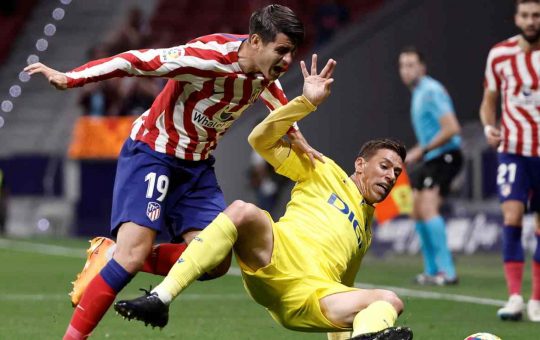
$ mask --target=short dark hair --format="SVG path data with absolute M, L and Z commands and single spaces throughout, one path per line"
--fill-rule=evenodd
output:
M 515 1 L 516 8 L 521 4 L 532 2 L 536 3 L 540 3 L 540 0 L 515 0 Z
M 405 53 L 406 54 L 416 54 L 418 58 L 419 62 L 420 62 L 425 65 L 425 58 L 423 53 L 418 49 L 414 46 L 410 45 L 402 48 L 400 52 L 400 55 Z
M 274 4 L 262 8 L 252 13 L 249 26 L 249 34 L 259 34 L 264 44 L 274 41 L 278 33 L 282 33 L 286 35 L 296 47 L 300 46 L 304 39 L 304 25 L 290 8 L 282 5 Z
M 371 140 L 363 144 L 361 148 L 357 157 L 361 157 L 368 160 L 380 149 L 388 149 L 393 151 L 397 153 L 404 163 L 407 154 L 406 149 L 403 143 L 397 140 L 386 138 L 377 139 Z

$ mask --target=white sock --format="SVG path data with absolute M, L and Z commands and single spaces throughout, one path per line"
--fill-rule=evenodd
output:
M 164 289 L 160 289 L 160 286 L 156 286 L 151 292 L 152 293 L 157 293 L 158 296 L 161 301 L 167 305 L 168 305 L 172 302 L 173 298 L 171 294 L 167 291 Z

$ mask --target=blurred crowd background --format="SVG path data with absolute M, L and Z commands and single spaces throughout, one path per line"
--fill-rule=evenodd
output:
M 263 0 L 198 1 L 180 0 L 50 0 L 3 0 L 0 6 L 0 232 L 7 236 L 78 236 L 107 235 L 116 157 L 134 119 L 148 108 L 165 83 L 163 79 L 137 78 L 118 78 L 63 92 L 54 90 L 42 79 L 31 79 L 21 70 L 29 63 L 41 61 L 59 70 L 67 71 L 88 61 L 113 55 L 127 50 L 168 47 L 182 44 L 198 36 L 216 32 L 247 33 L 249 16 L 252 11 L 271 2 Z M 483 77 L 487 52 L 494 44 L 517 33 L 513 24 L 514 7 L 512 0 L 288 0 L 276 2 L 292 7 L 306 25 L 307 37 L 296 59 L 304 59 L 316 51 L 322 60 L 332 57 L 338 61 L 332 97 L 313 116 L 301 124 L 302 131 L 312 145 L 341 164 L 351 164 L 361 144 L 371 138 L 389 136 L 403 140 L 409 147 L 415 143 L 409 112 L 410 93 L 400 81 L 397 66 L 398 53 L 405 45 L 415 45 L 426 54 L 428 73 L 445 84 L 454 101 L 457 115 L 462 127 L 466 165 L 453 184 L 444 212 L 449 219 L 449 243 L 453 251 L 496 250 L 500 245 L 498 227 L 501 221 L 495 186 L 496 154 L 485 142 L 478 114 L 483 87 Z M 216 152 L 218 176 L 228 202 L 238 198 L 257 203 L 277 217 L 283 210 L 290 183 L 276 176 L 264 161 L 250 150 L 246 140 L 250 130 L 268 111 L 261 105 L 249 109 L 223 140 Z M 380 251 L 417 252 L 419 247 L 411 220 L 402 218 L 384 224 L 375 232 Z M 289 99 L 300 93 L 302 79 L 297 63 L 281 81 Z M 532 235 L 532 221 L 528 216 L 524 225 L 526 235 Z

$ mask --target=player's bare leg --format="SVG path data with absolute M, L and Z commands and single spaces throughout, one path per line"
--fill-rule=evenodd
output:
M 81 273 L 77 274 L 76 280 L 72 282 L 73 288 L 69 294 L 73 308 L 78 304 L 89 283 L 103 268 L 113 256 L 117 244 L 111 239 L 104 237 L 96 237 L 90 241 L 90 246 L 87 250 L 87 259 Z M 176 262 L 186 248 L 188 243 L 201 231 L 198 230 L 192 230 L 183 235 L 184 243 L 162 243 L 153 246 L 151 252 L 146 259 L 140 271 L 157 275 L 165 276 Z M 230 266 L 231 256 L 210 272 L 205 274 L 200 280 L 208 280 L 216 278 L 226 274 Z
M 118 292 L 122 290 L 141 267 L 151 250 L 156 234 L 155 230 L 140 226 L 131 222 L 123 224 L 119 229 L 117 239 L 117 247 L 112 259 L 107 264 L 91 281 L 88 286 L 74 312 L 69 326 L 63 339 L 83 339 L 89 335 L 97 325 L 114 300 Z
M 394 292 L 380 289 L 368 290 L 359 289 L 354 291 L 339 293 L 326 296 L 320 299 L 321 310 L 327 319 L 337 326 L 344 328 L 353 328 L 353 339 L 390 339 L 403 340 L 412 339 L 412 331 L 406 327 L 394 327 L 395 321 L 403 309 L 403 303 Z
M 269 216 L 255 205 L 241 201 L 235 201 L 229 208 L 230 217 L 237 227 L 238 231 L 238 239 L 234 246 L 234 251 L 240 260 L 253 271 L 257 270 L 268 265 L 271 261 L 273 249 L 273 238 L 272 223 Z
M 230 255 L 233 246 L 241 261 L 254 270 L 266 265 L 271 261 L 273 242 L 272 225 L 270 219 L 265 213 L 254 205 L 240 201 L 235 201 L 193 240 L 166 277 L 152 292 L 136 299 L 120 301 L 115 304 L 115 310 L 121 315 L 130 319 L 136 319 L 152 326 L 164 327 L 168 321 L 168 304 L 189 285 L 204 273 L 214 268 Z

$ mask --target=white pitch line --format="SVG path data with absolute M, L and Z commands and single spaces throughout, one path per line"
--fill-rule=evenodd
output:
M 64 294 L 0 294 L 0 301 L 50 301 L 52 300 L 59 301 L 63 300 L 68 301 L 68 294 L 66 293 Z
M 75 248 L 35 243 L 31 242 L 19 241 L 4 239 L 0 239 L 0 249 L 4 249 L 25 252 L 35 253 L 47 255 L 53 255 L 70 257 L 81 258 L 86 258 L 85 251 L 79 248 Z
M 432 292 L 389 286 L 381 286 L 356 282 L 355 286 L 359 288 L 370 289 L 385 289 L 393 291 L 402 297 L 411 297 L 427 299 L 469 303 L 494 306 L 503 306 L 506 301 L 494 299 L 455 294 Z M 49 255 L 54 255 L 81 258 L 86 258 L 85 253 L 82 249 L 43 244 L 21 241 L 9 240 L 0 238 L 0 249 L 5 249 Z M 227 275 L 242 276 L 239 268 L 231 267 Z M 26 295 L 23 294 L 19 297 L 35 297 L 30 299 L 39 300 L 41 296 L 48 296 L 46 295 L 34 295 L 30 294 Z M 6 295 L 0 295 L 0 300 L 7 300 Z M 199 299 L 199 297 L 194 297 L 198 294 L 191 294 L 193 299 Z M 183 297 L 188 299 L 188 293 Z
M 398 287 L 388 286 L 382 286 L 360 283 L 355 283 L 355 287 L 367 289 L 385 289 L 393 291 L 402 297 L 413 297 L 426 299 L 441 300 L 470 303 L 484 305 L 499 306 L 503 306 L 507 301 L 487 298 L 482 298 L 471 296 L 455 294 L 433 292 L 416 290 Z
M 63 294 L 0 294 L 0 301 L 26 301 L 30 302 L 49 301 L 69 301 L 68 293 Z M 235 301 L 240 300 L 249 300 L 249 296 L 246 294 L 206 294 L 186 293 L 181 296 L 182 300 L 197 301 L 202 301 L 207 300 L 211 301 L 222 300 L 231 300 Z M 133 295 L 134 296 L 129 296 L 126 298 L 134 298 L 138 296 Z

